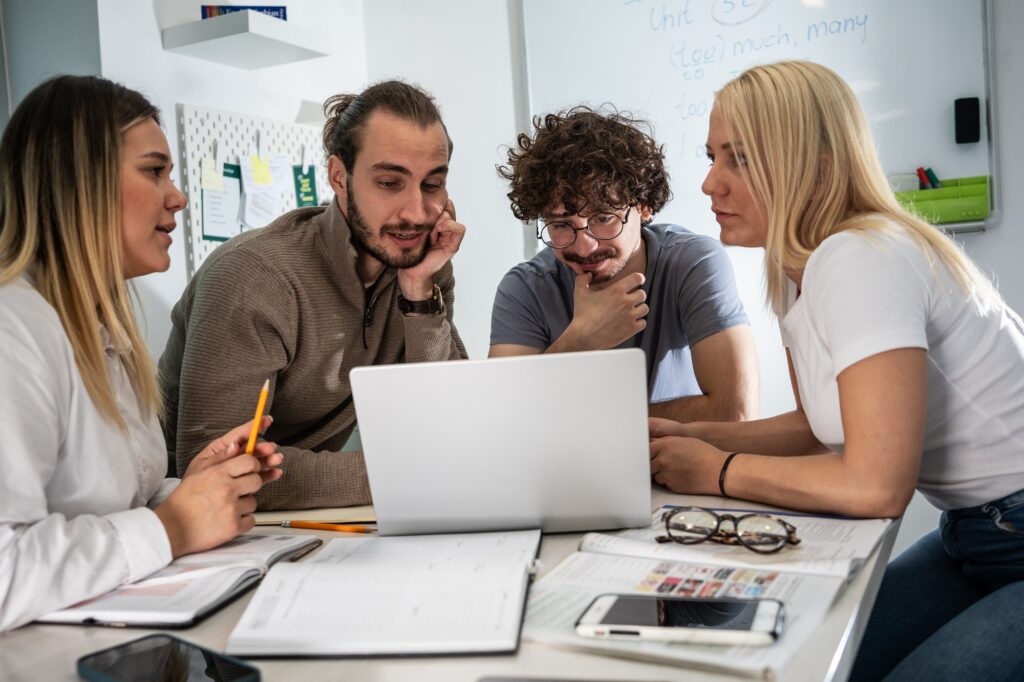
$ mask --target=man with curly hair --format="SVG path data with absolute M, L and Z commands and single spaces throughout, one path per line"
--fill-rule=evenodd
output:
M 651 225 L 653 217 L 671 198 L 663 151 L 648 132 L 649 125 L 626 114 L 580 107 L 534 119 L 535 136 L 521 134 L 498 173 L 510 182 L 511 211 L 522 221 L 538 220 L 538 236 L 549 248 L 509 271 L 500 283 L 492 312 L 490 357 L 635 347 L 646 350 L 650 414 L 683 422 L 699 420 L 741 420 L 755 417 L 758 409 L 758 367 L 752 334 L 737 291 L 730 261 L 719 241 L 670 225 Z

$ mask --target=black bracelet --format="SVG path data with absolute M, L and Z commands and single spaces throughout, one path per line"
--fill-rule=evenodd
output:
M 723 497 L 728 497 L 724 485 L 725 477 L 729 466 L 733 458 L 741 453 L 733 452 L 726 457 L 723 463 L 720 473 L 718 483 L 720 492 Z

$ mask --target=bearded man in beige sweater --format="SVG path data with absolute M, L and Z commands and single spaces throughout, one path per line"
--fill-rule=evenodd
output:
M 373 85 L 358 95 L 337 95 L 325 104 L 324 148 L 328 156 L 328 180 L 336 195 L 328 206 L 293 210 L 263 229 L 246 232 L 219 247 L 203 264 L 172 311 L 173 328 L 159 366 L 165 405 L 164 428 L 172 471 L 183 471 L 204 445 L 231 426 L 248 420 L 263 381 L 271 380 L 267 411 L 274 419 L 265 436 L 281 446 L 284 476 L 256 494 L 260 510 L 295 509 L 368 504 L 371 497 L 361 452 L 342 451 L 356 424 L 348 371 L 357 366 L 466 358 L 467 354 L 452 321 L 454 280 L 451 263 L 465 232 L 447 195 L 446 180 L 453 145 L 431 96 L 408 84 L 391 81 Z M 396 414 L 407 408 L 395 394 Z

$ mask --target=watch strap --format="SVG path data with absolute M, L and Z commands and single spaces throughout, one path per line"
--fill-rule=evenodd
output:
M 440 314 L 444 309 L 442 295 L 439 286 L 435 283 L 433 286 L 433 294 L 430 299 L 411 301 L 399 294 L 398 298 L 398 306 L 400 311 L 404 314 Z

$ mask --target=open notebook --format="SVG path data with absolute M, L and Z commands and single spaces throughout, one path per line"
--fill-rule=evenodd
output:
M 358 537 L 333 539 L 315 556 L 298 564 L 278 564 L 268 573 L 229 638 L 226 653 L 249 656 L 352 656 L 514 652 L 517 647 L 530 571 L 540 540 L 539 530 L 488 533 L 383 537 Z
M 287 557 L 296 559 L 322 543 L 318 538 L 306 535 L 264 535 L 248 534 L 239 537 L 213 550 L 179 557 L 165 568 L 140 581 L 120 587 L 105 594 L 39 618 L 39 622 L 173 628 L 188 627 L 245 591 L 260 579 L 274 563 Z

